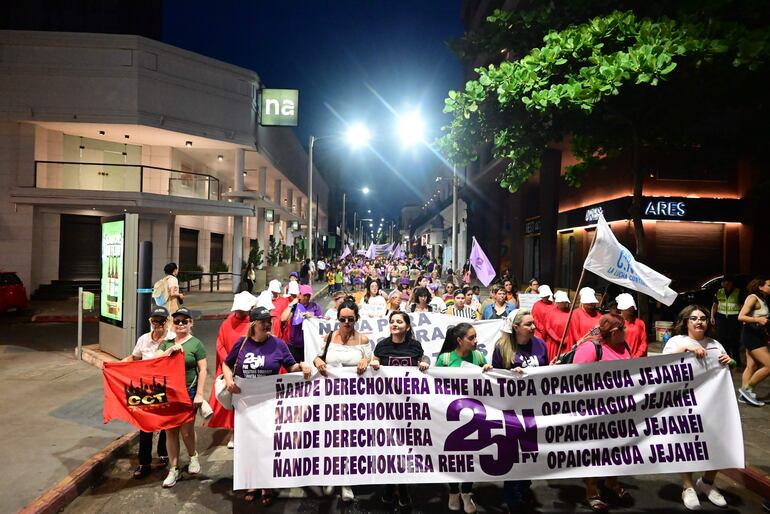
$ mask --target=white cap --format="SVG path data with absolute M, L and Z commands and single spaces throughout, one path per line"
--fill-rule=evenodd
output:
M 628 293 L 623 293 L 616 296 L 617 309 L 622 310 L 632 308 L 636 309 L 636 305 L 634 299 L 632 295 Z
M 264 290 L 256 299 L 256 307 L 262 307 L 266 309 L 272 311 L 275 307 L 272 301 L 272 294 L 270 290 Z
M 272 293 L 278 293 L 278 295 L 281 291 L 281 283 L 278 279 L 274 279 L 269 282 L 269 284 L 268 291 Z
M 589 287 L 585 287 L 580 290 L 579 294 L 580 304 L 594 304 L 598 303 L 597 298 L 596 300 L 595 291 Z
M 291 295 L 299 295 L 299 285 L 297 281 L 290 281 L 288 284 L 288 294 Z
M 547 285 L 540 285 L 538 292 L 538 293 L 541 298 L 545 298 L 546 297 L 551 298 L 553 295 L 551 288 Z
M 233 296 L 235 297 L 232 306 L 231 311 L 235 311 L 238 310 L 247 312 L 251 310 L 257 301 L 256 297 L 247 291 L 243 291 Z
M 513 321 L 519 309 L 513 309 L 509 314 L 504 320 L 503 325 L 500 330 L 511 335 L 512 329 Z
M 557 291 L 554 295 L 554 302 L 557 303 L 561 303 L 565 302 L 569 303 L 570 301 L 569 297 L 565 291 Z

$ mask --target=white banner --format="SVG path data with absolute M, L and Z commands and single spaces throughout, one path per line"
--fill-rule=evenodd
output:
M 609 281 L 622 286 L 645 294 L 669 306 L 675 301 L 677 293 L 668 287 L 671 282 L 670 279 L 642 263 L 635 260 L 634 256 L 623 246 L 618 242 L 609 226 L 601 213 L 598 218 L 595 240 L 585 261 L 583 267 Z
M 714 354 L 698 360 L 690 353 L 599 363 L 529 368 L 523 377 L 507 371 L 480 372 L 480 368 L 431 368 L 426 372 L 394 366 L 367 370 L 360 378 L 353 368 L 329 368 L 329 378 L 317 377 L 306 382 L 298 373 L 238 381 L 243 393 L 235 396 L 234 489 L 398 483 L 436 483 L 672 473 L 744 467 L 743 441 L 740 420 L 729 369 L 719 364 Z
M 495 343 L 500 336 L 500 329 L 503 325 L 503 320 L 493 320 L 473 321 L 463 318 L 437 313 L 411 313 L 410 317 L 413 331 L 416 339 L 421 343 L 425 354 L 432 365 L 443 344 L 448 327 L 465 322 L 471 322 L 477 332 L 477 350 L 481 352 L 490 364 Z M 316 318 L 312 318 L 303 321 L 303 327 L 305 346 L 305 362 L 311 364 L 315 356 L 319 355 L 325 340 L 330 331 L 337 329 L 339 324 L 338 320 L 327 320 Z M 390 335 L 389 323 L 387 318 L 368 318 L 367 310 L 356 325 L 356 330 L 368 337 L 373 351 L 378 342 Z
M 519 308 L 526 309 L 531 311 L 532 307 L 540 298 L 539 294 L 525 293 L 519 293 L 518 296 L 519 304 Z

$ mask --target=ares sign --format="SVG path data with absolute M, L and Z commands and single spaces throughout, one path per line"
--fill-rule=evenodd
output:
M 299 91 L 295 89 L 261 89 L 260 116 L 260 125 L 265 126 L 298 126 L 298 103 Z
M 655 216 L 681 218 L 686 216 L 686 204 L 682 201 L 657 201 L 653 200 L 648 202 L 644 210 L 645 216 Z

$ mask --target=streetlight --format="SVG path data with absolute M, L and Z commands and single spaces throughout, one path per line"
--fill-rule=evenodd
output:
M 312 234 L 313 222 L 312 214 L 313 204 L 313 183 L 312 179 L 313 169 L 313 151 L 315 141 L 340 136 L 336 135 L 328 135 L 317 137 L 310 135 L 308 149 L 308 252 L 307 257 L 314 261 L 313 256 L 313 238 Z M 359 123 L 351 125 L 347 132 L 346 137 L 349 144 L 354 147 L 358 147 L 368 142 L 369 137 L 369 133 L 365 126 Z M 364 188 L 366 193 L 368 193 L 368 188 Z
M 345 244 L 346 216 L 346 192 L 343 192 L 343 200 L 342 219 L 341 238 L 342 236 L 343 245 Z M 353 237 L 355 242 L 356 236 L 356 229 L 357 225 L 356 221 L 357 215 L 357 211 L 354 211 L 354 218 Z M 365 195 L 369 193 L 369 187 L 364 187 L 359 190 Z

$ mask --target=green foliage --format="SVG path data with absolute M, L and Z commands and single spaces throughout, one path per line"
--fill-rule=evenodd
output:
M 195 264 L 188 269 L 183 270 L 185 271 L 180 270 L 177 277 L 180 282 L 185 282 L 189 280 L 198 278 L 203 271 L 203 267 L 199 264 Z
M 226 263 L 220 262 L 218 263 L 212 263 L 210 267 L 210 272 L 214 273 L 221 272 L 225 272 L 229 271 L 229 267 Z
M 498 178 L 501 187 L 515 192 L 540 166 L 542 153 L 553 143 L 570 137 L 573 153 L 582 161 L 568 170 L 567 181 L 578 186 L 583 174 L 609 156 L 616 155 L 632 146 L 678 145 L 699 144 L 719 131 L 710 126 L 709 109 L 715 108 L 730 112 L 750 112 L 752 106 L 743 95 L 765 83 L 751 75 L 758 70 L 765 71 L 770 47 L 770 32 L 765 27 L 753 28 L 730 20 L 657 17 L 653 19 L 639 17 L 630 11 L 617 11 L 544 33 L 541 45 L 525 53 L 518 47 L 521 57 L 476 69 L 478 79 L 467 82 L 464 91 L 449 91 L 444 111 L 453 117 L 437 144 L 452 162 L 462 165 L 475 159 L 480 145 L 491 144 L 493 156 L 508 160 L 506 169 Z M 556 15 L 549 7 L 531 14 L 497 11 L 488 20 L 485 42 L 493 47 L 517 35 L 529 25 L 540 29 Z M 586 9 L 585 2 L 566 2 L 581 9 Z M 709 2 L 711 8 L 722 7 L 723 2 Z M 730 95 L 731 90 L 740 91 L 743 86 L 744 94 Z
M 278 243 L 274 240 L 272 240 L 269 245 L 268 258 L 267 256 L 269 266 L 275 266 L 279 263 L 280 257 L 280 251 Z
M 283 245 L 281 256 L 281 261 L 286 263 L 291 262 L 292 252 L 292 247 L 291 247 L 287 245 Z
M 263 251 L 259 245 L 259 240 L 255 240 L 254 244 L 251 246 L 250 251 L 248 257 L 248 262 L 252 263 L 256 269 L 260 269 L 263 265 Z

